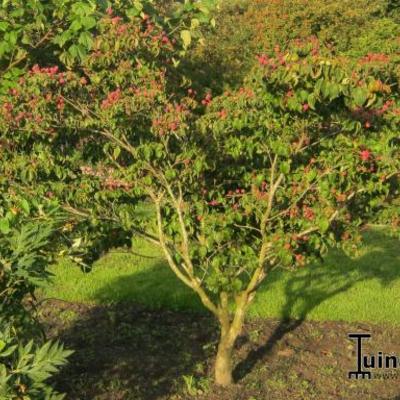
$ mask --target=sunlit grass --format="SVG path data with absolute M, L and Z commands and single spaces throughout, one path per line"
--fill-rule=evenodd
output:
M 325 320 L 364 321 L 377 323 L 382 322 L 400 325 L 400 242 L 396 239 L 385 236 L 382 231 L 375 230 L 366 234 L 366 243 L 357 257 L 351 258 L 338 251 L 331 251 L 323 263 L 306 267 L 295 272 L 276 270 L 268 278 L 258 294 L 250 310 L 250 316 L 279 318 L 286 317 Z M 196 296 L 175 278 L 158 251 L 153 247 L 145 243 L 137 243 L 134 250 L 144 256 L 111 252 L 96 263 L 91 273 L 84 273 L 72 263 L 64 260 L 53 268 L 54 277 L 53 282 L 43 291 L 42 296 L 61 299 L 66 301 L 102 304 L 124 301 L 136 302 L 151 308 L 163 307 L 178 310 L 190 310 L 203 311 L 202 307 Z

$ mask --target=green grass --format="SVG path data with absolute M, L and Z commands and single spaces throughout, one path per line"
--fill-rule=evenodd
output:
M 294 272 L 279 270 L 273 272 L 260 290 L 250 311 L 250 316 L 279 318 L 286 317 L 326 320 L 364 321 L 366 322 L 400 324 L 400 241 L 385 235 L 382 230 L 375 230 L 365 234 L 366 243 L 357 256 L 351 258 L 339 251 L 331 251 L 323 263 L 312 265 Z M 111 252 L 96 263 L 91 273 L 84 273 L 72 263 L 63 260 L 53 268 L 54 278 L 52 283 L 45 288 L 43 296 L 76 302 L 103 304 L 124 301 L 133 301 L 151 308 L 164 307 L 179 310 L 192 310 L 201 311 L 202 307 L 196 296 L 175 278 L 156 249 L 144 243 L 137 243 L 135 250 L 146 257 L 115 252 Z

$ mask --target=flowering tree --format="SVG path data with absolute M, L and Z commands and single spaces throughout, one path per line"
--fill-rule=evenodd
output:
M 163 65 L 169 70 L 169 87 L 179 87 L 181 81 L 175 69 L 190 43 L 201 38 L 199 27 L 213 22 L 211 12 L 213 0 L 178 3 L 147 0 L 129 0 L 113 3 L 107 1 L 75 0 L 52 1 L 46 2 L 12 0 L 0 4 L 0 80 L 1 108 L 5 130 L 0 136 L 0 149 L 5 156 L 0 163 L 2 192 L 12 197 L 28 200 L 38 198 L 58 198 L 69 205 L 78 204 L 80 208 L 92 208 L 90 220 L 77 213 L 64 226 L 65 238 L 70 237 L 70 232 L 80 230 L 75 242 L 81 245 L 71 248 L 76 261 L 86 266 L 110 247 L 130 244 L 131 232 L 123 230 L 108 206 L 110 198 L 129 208 L 133 204 L 124 191 L 116 190 L 111 194 L 110 189 L 118 189 L 118 181 L 110 177 L 110 167 L 101 166 L 95 171 L 85 168 L 86 162 L 103 157 L 102 143 L 94 139 L 99 135 L 88 129 L 83 136 L 73 130 L 57 135 L 59 122 L 49 124 L 43 129 L 46 112 L 55 115 L 65 109 L 64 99 L 54 88 L 56 83 L 63 87 L 75 75 L 70 71 L 79 71 L 78 87 L 90 84 L 90 97 L 99 96 L 102 100 L 102 111 L 117 100 L 121 93 L 118 89 L 123 78 L 126 84 L 132 78 L 131 87 L 145 85 L 163 74 Z M 154 102 L 144 89 L 142 98 L 137 98 L 139 114 L 135 114 L 137 105 L 132 106 L 132 112 L 135 117 L 150 110 Z M 18 109 L 13 106 L 23 99 L 28 104 Z M 40 101 L 45 101 L 50 109 L 40 111 Z M 93 90 L 103 78 L 107 78 L 97 92 Z M 39 87 L 44 77 L 49 78 L 45 88 Z M 93 177 L 109 177 L 101 182 Z M 25 96 L 20 96 L 33 81 Z M 86 72 L 96 69 L 96 74 Z M 93 207 L 93 195 L 97 205 Z M 133 64 L 136 69 L 128 71 Z M 123 77 L 121 67 L 125 68 Z
M 177 44 L 150 16 L 133 17 L 129 22 L 113 14 L 111 10 L 101 21 L 92 48 L 78 70 L 62 71 L 56 66 L 34 66 L 11 92 L 1 112 L 2 137 L 7 145 L 24 153 L 23 169 L 33 170 L 36 177 L 42 177 L 41 190 L 47 195 L 69 200 L 66 207 L 76 214 L 101 219 L 147 239 L 161 248 L 170 268 L 182 282 L 194 291 L 220 324 L 221 332 L 215 367 L 216 383 L 226 386 L 232 382 L 232 353 L 234 344 L 242 329 L 247 310 L 260 286 L 274 267 L 300 267 L 324 254 L 328 247 L 340 244 L 351 246 L 359 240 L 359 228 L 376 213 L 384 210 L 396 227 L 398 223 L 398 206 L 391 200 L 398 195 L 399 149 L 396 125 L 399 119 L 398 91 L 389 86 L 395 77 L 377 60 L 355 60 L 337 59 L 314 40 L 296 43 L 286 52 L 276 48 L 273 54 L 259 55 L 259 65 L 240 89 L 213 98 L 211 92 L 199 98 L 194 90 L 184 85 L 169 66 L 174 64 Z M 144 202 L 151 202 L 156 217 L 144 218 L 138 207 Z M 29 151 L 38 162 L 32 167 L 25 157 Z M 77 238 L 77 247 L 86 239 Z

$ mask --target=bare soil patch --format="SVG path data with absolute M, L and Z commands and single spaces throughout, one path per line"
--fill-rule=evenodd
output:
M 93 306 L 55 301 L 46 301 L 41 308 L 41 316 L 49 337 L 62 340 L 68 347 L 75 350 L 69 365 L 59 377 L 57 383 L 58 388 L 67 393 L 67 400 L 180 400 L 197 399 L 201 400 L 330 399 L 362 399 L 400 400 L 400 368 L 397 369 L 397 378 L 362 380 L 349 380 L 346 374 L 356 366 L 354 343 L 346 336 L 352 332 L 364 332 L 373 334 L 366 344 L 364 352 L 374 354 L 379 352 L 400 354 L 400 328 L 362 323 L 260 320 L 247 322 L 244 333 L 237 344 L 235 377 L 237 383 L 227 390 L 213 386 L 212 367 L 218 335 L 216 325 L 212 319 L 204 315 L 172 312 L 167 310 L 149 311 L 133 304 L 120 304 L 116 306 Z

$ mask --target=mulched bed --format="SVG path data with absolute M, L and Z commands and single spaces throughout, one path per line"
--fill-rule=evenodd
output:
M 122 304 L 114 306 L 94 306 L 74 304 L 54 300 L 44 302 L 41 308 L 41 317 L 49 337 L 62 340 L 67 347 L 75 350 L 69 365 L 58 378 L 56 385 L 67 394 L 67 400 L 174 400 L 199 399 L 203 400 L 328 399 L 361 399 L 400 400 L 400 367 L 396 377 L 389 379 L 349 380 L 346 374 L 356 366 L 354 343 L 346 336 L 352 332 L 371 332 L 372 337 L 365 346 L 365 352 L 375 354 L 379 351 L 400 355 L 400 328 L 361 323 L 258 320 L 247 323 L 243 335 L 237 342 L 235 378 L 237 383 L 227 390 L 213 386 L 212 367 L 218 335 L 217 327 L 212 318 L 202 315 L 174 312 L 165 310 L 149 311 L 133 304 Z

